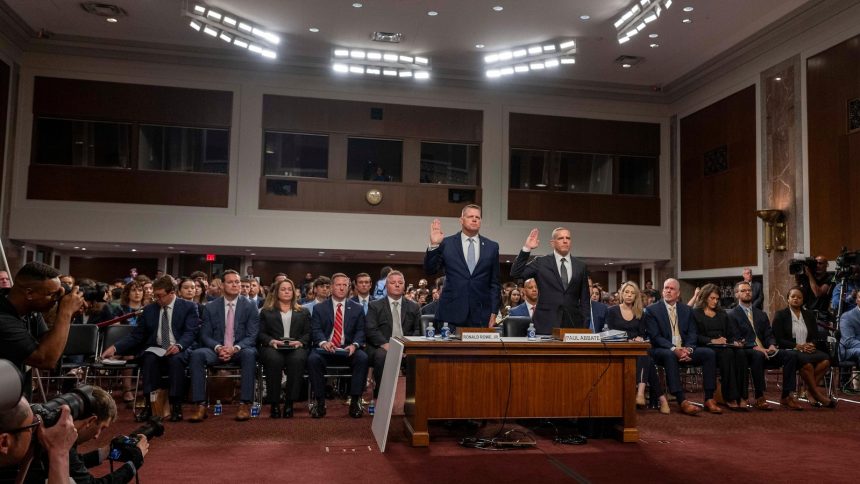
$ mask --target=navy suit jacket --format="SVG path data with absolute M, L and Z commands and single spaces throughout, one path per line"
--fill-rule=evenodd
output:
M 528 304 L 529 303 L 525 302 L 515 307 L 510 309 L 507 316 L 517 316 L 530 317 L 528 308 Z
M 744 310 L 739 304 L 738 306 L 728 311 L 730 325 L 729 329 L 733 340 L 744 340 L 745 346 L 755 346 L 756 342 L 756 334 L 765 348 L 775 344 L 776 342 L 768 316 L 762 311 L 752 306 L 753 321 L 755 328 L 754 333 Z
M 138 317 L 136 325 L 130 334 L 115 344 L 117 354 L 124 355 L 135 355 L 152 346 L 158 346 L 157 339 L 162 308 L 156 303 L 151 303 L 145 307 L 142 315 Z M 191 348 L 195 342 L 200 323 L 197 310 L 198 304 L 175 297 L 171 319 L 171 329 L 176 343 L 184 350 Z
M 370 302 L 366 319 L 366 326 L 365 331 L 368 344 L 378 348 L 388 343 L 393 333 L 393 317 L 387 297 Z M 404 336 L 419 336 L 421 330 L 420 319 L 420 308 L 416 302 L 401 298 L 401 328 Z
M 643 320 L 653 348 L 670 349 L 674 346 L 672 340 L 672 330 L 667 307 L 662 300 L 648 306 L 643 314 Z M 690 307 L 678 301 L 676 307 L 678 327 L 682 342 L 681 346 L 692 348 L 697 347 L 697 331 L 693 313 Z
M 259 315 L 257 305 L 246 297 L 239 296 L 236 300 L 236 306 L 234 318 L 234 344 L 243 349 L 248 348 L 255 348 L 259 327 Z M 220 297 L 208 303 L 204 308 L 203 322 L 199 337 L 202 346 L 212 349 L 224 344 L 224 340 L 226 325 L 225 319 L 226 315 L 224 298 Z
M 366 321 L 363 308 L 359 303 L 346 299 L 344 303 L 343 326 L 342 348 L 351 344 L 357 344 L 362 347 L 365 343 L 365 329 Z M 334 308 L 333 303 L 330 299 L 315 305 L 311 320 L 313 346 L 318 347 L 320 343 L 329 341 L 334 328 Z
M 566 289 L 563 288 L 560 274 L 553 253 L 535 258 L 529 261 L 530 252 L 521 251 L 512 265 L 510 276 L 515 279 L 521 278 L 526 280 L 532 278 L 536 280 L 538 288 L 538 302 L 533 319 L 538 334 L 550 334 L 554 327 L 565 326 L 562 321 L 573 327 L 586 328 L 590 315 L 588 277 L 587 269 L 584 263 L 570 255 L 570 280 Z
M 599 301 L 589 301 L 590 305 L 590 315 L 587 315 L 586 319 L 590 321 L 593 315 L 594 321 L 592 325 L 593 332 L 601 332 L 606 321 L 606 316 L 608 309 L 607 305 Z
M 460 232 L 446 237 L 438 247 L 425 253 L 424 268 L 428 275 L 432 275 L 444 269 L 446 278 L 435 315 L 437 321 L 461 326 L 470 324 L 484 326 L 488 324 L 490 316 L 498 311 L 500 302 L 499 263 L 499 247 L 497 243 L 479 234 L 480 252 L 474 271 L 470 274 L 464 255 Z

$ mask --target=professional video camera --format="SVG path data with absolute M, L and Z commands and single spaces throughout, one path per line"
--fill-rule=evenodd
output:
M 94 286 L 80 286 L 78 289 L 82 295 L 84 300 L 89 303 L 101 302 L 105 302 L 106 295 L 109 291 L 109 286 L 103 283 L 98 283 Z M 71 292 L 72 288 L 66 284 L 60 284 L 64 290 L 64 295 Z
M 140 441 L 138 434 L 144 435 L 149 441 L 156 437 L 161 437 L 164 433 L 164 425 L 158 420 L 153 418 L 134 430 L 128 435 L 121 435 L 114 438 L 110 444 L 110 448 L 109 459 L 116 461 L 126 461 L 133 460 L 135 455 L 140 451 L 137 446 Z
M 795 276 L 804 275 L 805 271 L 804 268 L 808 267 L 813 274 L 816 270 L 816 263 L 815 259 L 811 257 L 808 257 L 803 259 L 793 259 L 789 261 L 789 273 Z
M 847 280 L 856 282 L 860 281 L 860 273 L 857 269 L 860 264 L 860 252 L 856 251 L 849 252 L 844 246 L 841 253 L 836 259 L 837 271 L 835 277 L 838 280 L 844 278 Z
M 68 404 L 73 421 L 89 417 L 92 413 L 94 402 L 92 393 L 94 389 L 89 385 L 83 385 L 67 393 L 58 396 L 42 404 L 31 404 L 31 411 L 40 417 L 44 427 L 51 427 L 58 421 L 60 414 L 60 407 Z

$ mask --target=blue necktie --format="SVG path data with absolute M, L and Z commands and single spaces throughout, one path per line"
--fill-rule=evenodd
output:
M 363 309 L 365 315 L 367 314 L 368 308 L 367 300 L 365 299 L 364 299 L 361 301 Z
M 474 242 L 474 238 L 468 238 L 469 246 L 467 250 L 467 254 L 466 261 L 470 274 L 473 272 L 476 265 L 476 258 Z

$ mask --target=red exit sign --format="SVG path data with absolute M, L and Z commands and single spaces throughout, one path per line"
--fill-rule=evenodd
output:
M 216 255 L 214 254 L 206 254 L 206 261 L 209 262 L 214 262 L 216 259 Z

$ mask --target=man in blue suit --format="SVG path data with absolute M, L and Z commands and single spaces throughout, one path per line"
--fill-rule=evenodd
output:
M 444 268 L 446 278 L 435 315 L 436 322 L 448 322 L 450 326 L 484 327 L 493 326 L 500 302 L 499 265 L 499 247 L 497 243 L 479 234 L 481 223 L 481 207 L 471 204 L 463 208 L 460 219 L 462 231 L 446 238 L 441 229 L 441 223 L 437 218 L 431 223 L 430 234 L 430 246 L 425 254 L 424 269 L 430 276 Z
M 536 310 L 539 293 L 535 279 L 531 278 L 525 281 L 522 288 L 522 292 L 524 296 L 525 301 L 521 304 L 511 309 L 508 313 L 509 316 L 523 316 L 532 318 Z
M 205 367 L 220 363 L 239 362 L 241 369 L 241 401 L 235 420 L 244 421 L 250 419 L 250 405 L 253 400 L 255 381 L 256 355 L 256 342 L 259 326 L 259 315 L 256 305 L 248 299 L 240 296 L 240 276 L 235 270 L 226 270 L 223 276 L 223 296 L 212 301 L 204 307 L 202 326 L 199 339 L 200 347 L 193 351 L 190 360 L 192 387 L 192 400 L 199 405 L 196 412 L 189 420 L 198 423 L 207 417 L 205 385 Z
M 138 416 L 138 420 L 148 420 L 152 415 L 151 402 L 154 390 L 162 387 L 162 376 L 166 373 L 168 377 L 168 395 L 171 408 L 171 421 L 178 421 L 182 419 L 181 403 L 185 390 L 185 372 L 196 337 L 199 326 L 199 321 L 196 304 L 176 297 L 173 279 L 169 275 L 156 280 L 153 284 L 153 296 L 156 302 L 145 307 L 143 313 L 137 320 L 137 324 L 129 335 L 103 351 L 102 358 L 111 358 L 114 354 L 127 355 L 138 355 L 143 380 L 142 389 L 145 396 L 146 409 Z M 155 352 L 145 351 L 149 348 L 159 348 L 165 351 L 162 357 Z
M 365 316 L 362 306 L 347 298 L 350 282 L 349 277 L 342 273 L 335 273 L 331 279 L 331 299 L 316 304 L 311 319 L 311 334 L 314 348 L 308 357 L 307 366 L 312 389 L 316 402 L 311 409 L 311 417 L 316 418 L 324 417 L 326 413 L 325 400 L 325 372 L 329 364 L 350 366 L 352 371 L 350 390 L 351 401 L 349 411 L 350 417 L 359 418 L 363 415 L 361 399 L 368 371 L 368 356 L 361 348 L 365 343 Z
M 679 367 L 681 363 L 703 367 L 703 382 L 705 401 L 705 407 L 710 413 L 723 413 L 713 398 L 716 385 L 715 353 L 712 349 L 704 347 L 696 347 L 697 341 L 696 325 L 690 308 L 679 301 L 680 285 L 678 281 L 670 278 L 665 281 L 663 288 L 663 299 L 647 307 L 643 316 L 644 322 L 653 347 L 652 352 L 655 363 L 665 369 L 665 377 L 669 393 L 675 395 L 682 413 L 689 415 L 696 415 L 701 409 L 687 399 L 680 381 Z

